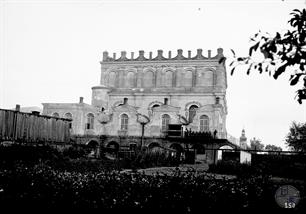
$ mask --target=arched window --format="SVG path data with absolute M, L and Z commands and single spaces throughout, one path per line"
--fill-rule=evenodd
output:
M 68 112 L 69 113 L 67 113 L 63 116 L 68 119 L 71 119 L 72 121 L 72 114 Z M 72 126 L 72 122 L 69 122 L 69 127 L 71 130 Z
M 171 71 L 166 71 L 164 77 L 164 86 L 167 87 L 172 87 L 173 72 Z
M 170 116 L 168 114 L 164 114 L 162 117 L 162 130 L 163 132 L 168 130 L 168 126 L 170 122 Z
M 184 77 L 182 81 L 183 86 L 187 87 L 191 87 L 192 85 L 192 71 L 185 71 Z
M 204 71 L 199 71 L 197 76 L 196 85 L 199 86 L 203 86 L 207 85 L 205 81 L 206 75 Z
M 144 74 L 143 85 L 145 88 L 149 88 L 153 87 L 153 81 L 154 75 L 152 71 L 146 71 Z
M 154 104 L 152 107 L 152 109 L 158 107 L 160 107 L 160 105 L 158 104 Z
M 199 106 L 194 105 L 190 106 L 189 111 L 189 121 L 190 123 L 194 121 L 193 120 L 196 114 L 196 109 L 197 111 L 198 107 Z
M 87 116 L 86 130 L 87 129 L 93 129 L 94 127 L 94 115 L 91 113 L 90 112 Z
M 133 72 L 128 72 L 127 76 L 126 87 L 129 88 L 134 88 L 135 86 L 135 76 Z
M 208 132 L 209 130 L 209 120 L 208 116 L 204 115 L 200 116 L 200 131 Z
M 59 114 L 56 112 L 55 112 L 51 115 L 54 117 L 58 117 L 59 119 Z
M 116 73 L 114 72 L 110 72 L 109 75 L 109 83 L 108 81 L 109 87 L 115 87 L 116 85 Z
M 122 114 L 121 117 L 121 130 L 128 130 L 128 115 L 124 114 Z
M 63 116 L 68 119 L 72 119 L 72 114 L 68 112 L 69 113 L 67 113 Z
M 196 85 L 201 87 L 205 86 L 209 86 L 213 85 L 213 70 L 211 69 L 204 69 L 206 70 L 202 70 L 198 72 L 197 81 L 196 80 L 197 84 Z

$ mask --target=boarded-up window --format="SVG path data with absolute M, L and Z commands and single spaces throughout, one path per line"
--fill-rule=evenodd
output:
M 185 87 L 191 87 L 192 85 L 192 71 L 185 71 L 184 77 L 182 81 L 182 85 Z
M 172 87 L 173 72 L 171 71 L 166 71 L 164 75 L 164 79 L 163 83 L 165 84 L 162 84 L 166 87 Z
M 146 71 L 144 74 L 143 84 L 144 82 L 143 87 L 149 88 L 154 86 L 153 85 L 154 75 L 152 71 Z
M 205 74 L 204 79 L 206 87 L 207 86 L 212 86 L 213 84 L 213 71 L 211 70 L 205 70 Z
M 197 77 L 197 82 L 196 80 L 197 84 L 195 85 L 200 86 L 205 86 L 205 72 L 203 71 L 199 71 Z
M 115 87 L 116 85 L 116 73 L 114 72 L 110 72 L 109 75 L 109 86 L 111 87 Z
M 208 116 L 204 115 L 203 114 L 200 118 L 200 131 L 208 132 L 209 130 L 209 120 Z
M 213 71 L 208 69 L 204 70 L 202 70 L 198 72 L 197 79 L 197 86 L 212 86 L 213 84 Z
M 134 88 L 135 86 L 135 76 L 134 72 L 128 72 L 127 76 L 126 87 L 129 88 Z

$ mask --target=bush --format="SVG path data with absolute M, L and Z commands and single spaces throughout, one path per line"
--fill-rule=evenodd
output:
M 60 152 L 57 148 L 46 145 L 41 146 L 35 145 L 22 145 L 14 144 L 10 146 L 0 146 L 0 168 L 5 169 L 13 169 L 20 164 L 31 166 L 38 164 L 43 164 L 57 169 L 69 171 L 85 172 L 90 171 L 96 171 L 120 169 L 119 161 L 112 161 L 104 159 L 96 160 L 92 160 L 86 157 L 86 150 L 81 147 L 72 146 L 63 150 Z
M 268 154 L 270 155 L 262 154 L 253 154 L 252 157 L 252 165 L 253 167 L 261 169 L 263 172 L 272 174 L 274 176 L 287 178 L 302 179 L 306 180 L 306 155 L 302 154 L 296 155 L 276 155 Z
M 264 208 L 278 208 L 274 200 L 274 195 L 275 191 L 278 186 L 263 178 L 258 177 L 230 179 L 216 179 L 215 177 L 204 174 L 196 174 L 193 172 L 182 172 L 178 171 L 172 175 L 159 175 L 149 176 L 137 173 L 121 173 L 116 171 L 86 172 L 69 172 L 53 168 L 43 164 L 37 165 L 30 167 L 20 164 L 13 170 L 0 170 L 0 188 L 2 191 L 0 195 L 0 204 L 10 206 L 26 206 L 31 208 L 39 206 L 45 209 L 54 208 L 86 208 L 117 209 L 145 209 L 150 210 L 159 209 L 163 210 L 168 209 L 176 209 L 183 213 L 201 210 L 217 209 L 236 210 L 245 208 L 262 210 Z M 302 209 L 305 202 L 303 197 L 297 209 Z M 303 186 L 295 184 L 296 188 L 303 190 Z
M 139 151 L 133 156 L 129 157 L 125 157 L 120 160 L 120 166 L 123 168 L 130 168 L 134 169 L 145 168 L 153 167 L 168 166 L 177 166 L 179 165 L 179 161 L 176 157 L 172 157 L 169 155 L 163 152 L 157 152 L 143 151 Z
M 62 153 L 63 153 L 63 156 L 73 159 L 82 158 L 86 157 L 86 150 L 84 148 L 76 146 L 71 146 L 71 147 L 64 149 Z
M 19 161 L 30 162 L 36 162 L 39 160 L 55 160 L 60 159 L 62 158 L 62 154 L 56 149 L 50 146 L 44 145 L 25 145 L 13 144 L 9 146 L 0 146 L 0 160 L 6 162 L 13 162 L 17 160 Z
M 261 174 L 262 176 L 262 171 L 258 168 L 254 167 L 249 164 L 244 163 L 240 163 L 236 161 L 231 161 L 229 160 L 227 161 L 220 160 L 216 163 L 218 164 L 210 164 L 209 167 L 209 172 L 211 172 L 221 174 L 237 175 L 239 177 L 248 177 Z

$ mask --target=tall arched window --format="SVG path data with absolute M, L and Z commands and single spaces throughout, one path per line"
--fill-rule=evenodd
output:
M 163 82 L 165 87 L 172 87 L 173 72 L 169 70 L 165 72 L 164 76 L 164 80 Z
M 167 131 L 168 130 L 168 126 L 170 122 L 170 116 L 168 114 L 164 114 L 162 117 L 162 131 Z
M 189 111 L 189 121 L 190 123 L 194 121 L 193 120 L 196 114 L 196 109 L 197 111 L 198 107 L 199 106 L 194 105 L 190 106 Z
M 108 81 L 109 87 L 115 87 L 116 85 L 116 73 L 114 72 L 110 72 L 109 75 L 109 83 Z
M 143 87 L 148 88 L 154 87 L 153 86 L 154 75 L 152 71 L 147 71 L 144 73 L 143 86 Z
M 135 86 L 135 77 L 134 72 L 128 72 L 127 76 L 126 87 L 129 88 L 134 88 Z
M 209 130 L 209 120 L 208 116 L 204 115 L 200 116 L 200 131 L 208 132 Z
M 69 113 L 67 113 L 63 116 L 68 119 L 71 119 L 72 121 L 72 114 L 68 112 Z M 71 130 L 72 126 L 72 122 L 69 122 L 69 127 Z
M 87 116 L 86 130 L 87 129 L 93 129 L 94 127 L 94 115 L 91 113 L 90 112 Z
M 122 114 L 121 117 L 121 130 L 126 130 L 127 132 L 128 128 L 128 115 L 124 114 Z
M 203 86 L 207 85 L 205 81 L 205 77 L 206 79 L 205 75 L 206 75 L 204 71 L 198 71 L 198 73 L 196 83 L 197 86 Z
M 186 70 L 188 71 L 185 71 L 184 77 L 182 81 L 183 86 L 187 87 L 191 87 L 192 85 L 192 71 Z
M 51 115 L 54 117 L 59 117 L 59 114 L 56 112 L 55 112 Z

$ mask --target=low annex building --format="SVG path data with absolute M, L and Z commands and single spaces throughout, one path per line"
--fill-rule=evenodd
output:
M 163 140 L 169 124 L 183 124 L 185 129 L 206 132 L 210 131 L 215 133 L 218 138 L 227 139 L 226 127 L 227 105 L 226 99 L 227 79 L 225 65 L 218 62 L 223 56 L 223 49 L 219 48 L 215 56 L 211 56 L 211 51 L 209 50 L 207 56 L 203 56 L 202 49 L 198 49 L 194 57 L 189 50 L 186 57 L 180 48 L 173 57 L 171 51 L 166 58 L 162 50 L 158 50 L 155 57 L 150 51 L 148 59 L 143 51 L 139 51 L 137 58 L 132 51 L 129 59 L 125 51 L 121 51 L 121 56 L 117 58 L 115 52 L 111 58 L 108 52 L 103 52 L 103 58 L 101 62 L 101 70 L 100 85 L 92 87 L 92 97 L 91 104 L 86 104 L 81 97 L 78 103 L 43 103 L 43 114 L 60 117 L 72 118 L 71 128 L 72 134 L 77 135 L 96 136 L 98 140 L 100 136 L 105 136 L 103 144 L 116 142 L 120 145 L 132 139 L 137 143 L 142 135 L 142 124 L 144 124 L 144 143 L 147 147 L 152 142 L 160 144 Z

